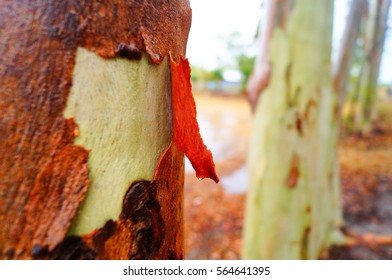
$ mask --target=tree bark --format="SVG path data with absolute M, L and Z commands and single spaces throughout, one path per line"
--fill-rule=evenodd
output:
M 0 5 L 0 62 L 0 135 L 0 153 L 2 157 L 0 172 L 0 259 L 180 259 L 184 257 L 183 229 L 183 152 L 173 138 L 174 131 L 172 93 L 173 82 L 171 66 L 184 55 L 191 19 L 191 12 L 188 0 L 160 1 L 138 1 L 110 0 L 106 2 L 63 0 L 34 3 L 27 1 L 3 1 Z
M 254 120 L 248 162 L 250 177 L 244 232 L 243 257 L 247 259 L 316 259 L 332 243 L 336 241 L 342 221 L 339 194 L 339 181 L 335 156 L 337 133 L 336 97 L 333 93 L 330 71 L 330 61 L 332 29 L 333 1 L 297 0 L 285 28 L 276 28 L 273 33 L 270 47 L 272 71 L 270 83 L 261 96 L 257 104 Z
M 271 68 L 270 61 L 270 44 L 272 35 L 274 28 L 280 26 L 282 29 L 285 26 L 293 4 L 293 0 L 267 0 L 263 3 L 267 6 L 264 9 L 264 13 L 259 27 L 260 33 L 260 43 L 259 52 L 256 57 L 254 65 L 254 69 L 252 74 L 249 78 L 247 85 L 247 96 L 253 112 L 255 111 L 256 105 L 260 95 L 269 84 Z

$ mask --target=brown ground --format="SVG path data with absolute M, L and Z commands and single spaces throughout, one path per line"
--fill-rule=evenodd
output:
M 380 105 L 380 111 L 379 122 L 375 131 L 370 135 L 354 135 L 342 137 L 339 150 L 341 167 L 341 177 L 343 208 L 344 213 L 345 225 L 348 231 L 357 235 L 367 236 L 371 235 L 366 242 L 361 242 L 357 245 L 338 248 L 331 248 L 331 253 L 330 258 L 337 259 L 392 259 L 392 242 L 389 240 L 392 235 L 392 101 L 384 102 Z M 378 238 L 385 236 L 389 238 Z
M 383 238 L 374 239 L 370 237 L 358 245 L 347 247 L 333 247 L 330 252 L 330 259 L 392 259 L 392 248 L 388 239 L 392 232 L 392 102 L 383 102 L 380 109 L 380 121 L 376 133 L 364 136 L 350 136 L 342 137 L 339 149 L 341 168 L 342 196 L 346 230 L 352 234 L 372 234 L 387 236 L 387 241 Z M 245 202 L 245 193 L 236 194 L 228 193 L 221 183 L 217 185 L 210 180 L 198 181 L 192 170 L 185 178 L 185 215 L 186 259 L 240 259 L 242 227 Z M 200 123 L 202 135 L 208 145 L 213 151 L 218 174 L 223 182 L 231 179 L 228 177 L 245 165 L 251 121 L 251 114 L 245 99 L 237 97 L 214 96 L 205 94 L 195 96 L 198 110 L 198 118 Z M 246 182 L 237 179 L 239 188 L 243 188 Z M 380 242 L 386 243 L 381 246 Z

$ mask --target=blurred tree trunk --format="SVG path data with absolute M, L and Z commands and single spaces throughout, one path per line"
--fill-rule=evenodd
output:
M 173 120 L 171 72 L 168 52 L 177 61 L 185 52 L 192 13 L 187 0 L 153 1 L 111 0 L 107 1 L 61 0 L 35 3 L 28 1 L 2 1 L 0 8 L 0 86 L 0 153 L 2 158 L 0 172 L 0 259 L 183 259 L 183 154 L 173 142 Z
M 293 5 L 293 0 L 268 0 L 264 2 L 262 18 L 259 27 L 259 52 L 256 57 L 253 72 L 248 81 L 247 86 L 247 96 L 253 112 L 255 111 L 256 105 L 260 95 L 268 85 L 270 78 L 271 67 L 270 62 L 270 44 L 273 31 L 276 27 L 284 28 Z
M 365 43 L 365 56 L 362 63 L 360 76 L 353 95 L 347 102 L 343 111 L 343 116 L 344 122 L 348 130 L 363 133 L 371 131 L 376 118 L 377 88 L 379 73 L 387 25 L 388 14 L 391 0 L 376 0 L 370 1 L 368 21 L 364 39 Z
M 335 157 L 338 116 L 336 112 L 337 96 L 333 94 L 330 70 L 330 62 L 332 31 L 333 1 L 296 0 L 285 28 L 275 28 L 270 45 L 270 61 L 272 66 L 271 79 L 268 86 L 260 97 L 256 107 L 249 156 L 250 187 L 248 192 L 246 214 L 244 230 L 243 257 L 247 259 L 317 259 L 323 251 L 340 237 L 339 229 L 342 224 L 339 190 L 338 166 Z
M 367 6 L 367 0 L 356 0 L 351 2 L 349 13 L 346 22 L 345 30 L 342 38 L 337 61 L 333 72 L 334 86 L 334 91 L 338 94 L 339 102 L 339 107 L 341 107 L 344 101 L 348 86 L 349 78 L 349 73 L 351 64 L 354 54 L 355 43 L 359 36 L 360 32 L 361 23 L 364 18 Z

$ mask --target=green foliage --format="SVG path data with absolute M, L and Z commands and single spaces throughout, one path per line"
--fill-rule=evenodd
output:
M 249 77 L 253 71 L 254 64 L 255 60 L 255 55 L 251 55 L 247 54 L 247 50 L 250 46 L 245 45 L 241 34 L 237 32 L 233 32 L 227 40 L 227 48 L 233 58 L 235 63 L 234 67 L 241 72 L 242 76 L 242 90 L 245 90 L 246 84 Z
M 208 80 L 213 81 L 221 81 L 223 78 L 223 73 L 224 69 L 222 68 L 218 68 L 211 71 L 208 71 L 207 74 Z
M 247 82 L 249 78 L 253 71 L 255 59 L 255 56 L 248 56 L 244 54 L 241 54 L 237 59 L 238 66 L 239 70 L 241 73 L 243 78 L 241 88 L 242 86 L 242 90 L 245 90 Z
M 222 81 L 224 71 L 230 69 L 234 70 L 238 70 L 242 76 L 241 89 L 245 90 L 247 81 L 253 70 L 255 59 L 255 55 L 249 55 L 247 52 L 248 46 L 245 45 L 241 34 L 237 32 L 233 32 L 229 37 L 224 39 L 226 46 L 231 58 L 231 61 L 227 59 L 220 59 L 221 65 L 213 70 L 209 70 L 196 66 L 192 66 L 191 79 L 193 83 L 199 83 L 204 84 L 208 81 Z
M 204 73 L 204 69 L 196 66 L 191 66 L 191 80 L 193 83 L 196 82 L 203 80 Z
M 221 81 L 223 78 L 223 74 L 224 68 L 220 67 L 212 70 L 208 70 L 200 67 L 195 66 L 191 66 L 191 78 L 192 82 L 198 82 L 217 81 Z

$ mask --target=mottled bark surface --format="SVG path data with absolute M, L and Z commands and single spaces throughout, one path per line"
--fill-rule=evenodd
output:
M 179 246 L 170 238 L 162 237 L 161 241 L 155 244 L 152 251 L 143 247 L 149 237 L 155 235 L 155 228 L 161 219 L 165 221 L 175 207 L 181 212 L 182 180 L 181 172 L 163 179 L 159 176 L 144 186 L 145 197 L 150 201 L 161 203 L 159 210 L 150 206 L 143 210 L 151 219 L 151 223 L 141 226 L 148 232 L 135 236 L 135 223 L 126 218 L 108 224 L 89 238 L 64 239 L 89 186 L 87 161 L 89 152 L 82 147 L 73 145 L 74 139 L 78 134 L 77 124 L 72 118 L 66 119 L 63 115 L 72 83 L 72 77 L 77 47 L 83 47 L 105 58 L 122 57 L 130 59 L 140 59 L 144 49 L 154 63 L 160 63 L 169 51 L 176 60 L 184 54 L 190 25 L 190 10 L 188 1 L 103 1 L 62 1 L 41 2 L 19 1 L 3 1 L 0 5 L 0 51 L 2 55 L 0 59 L 0 152 L 1 156 L 0 181 L 0 258 L 20 258 L 49 257 L 55 251 L 60 258 L 64 257 L 59 248 L 76 251 L 84 258 L 169 258 L 182 258 L 182 242 Z M 161 170 L 182 166 L 182 153 L 170 150 L 166 164 Z M 141 246 L 138 254 L 134 249 L 113 248 L 122 246 L 120 240 L 129 240 L 130 247 Z M 172 231 L 175 227 L 170 219 L 166 226 Z M 181 237 L 181 226 L 173 236 Z M 105 240 L 94 245 L 91 240 Z M 65 242 L 79 246 L 64 246 Z M 111 244 L 112 246 L 103 248 L 101 244 Z M 115 250 L 126 250 L 121 255 Z M 158 189 L 163 184 L 166 191 Z M 169 255 L 169 248 L 176 248 Z
M 337 128 L 336 97 L 333 93 L 330 72 L 330 61 L 332 34 L 333 1 L 297 0 L 284 28 L 275 28 L 271 42 L 271 61 L 272 69 L 270 82 L 258 101 L 253 123 L 248 162 L 250 181 L 247 196 L 243 243 L 243 257 L 247 259 L 316 259 L 335 239 L 334 233 L 338 232 L 341 221 L 341 214 L 336 159 Z
M 109 220 L 101 229 L 95 231 L 91 234 L 79 237 L 69 236 L 50 253 L 42 255 L 46 258 L 55 259 L 182 259 L 184 247 L 183 240 L 183 179 L 184 175 L 183 168 L 183 153 L 172 143 L 165 152 L 156 171 L 153 181 L 139 181 L 132 183 L 124 197 L 122 211 L 118 221 Z

